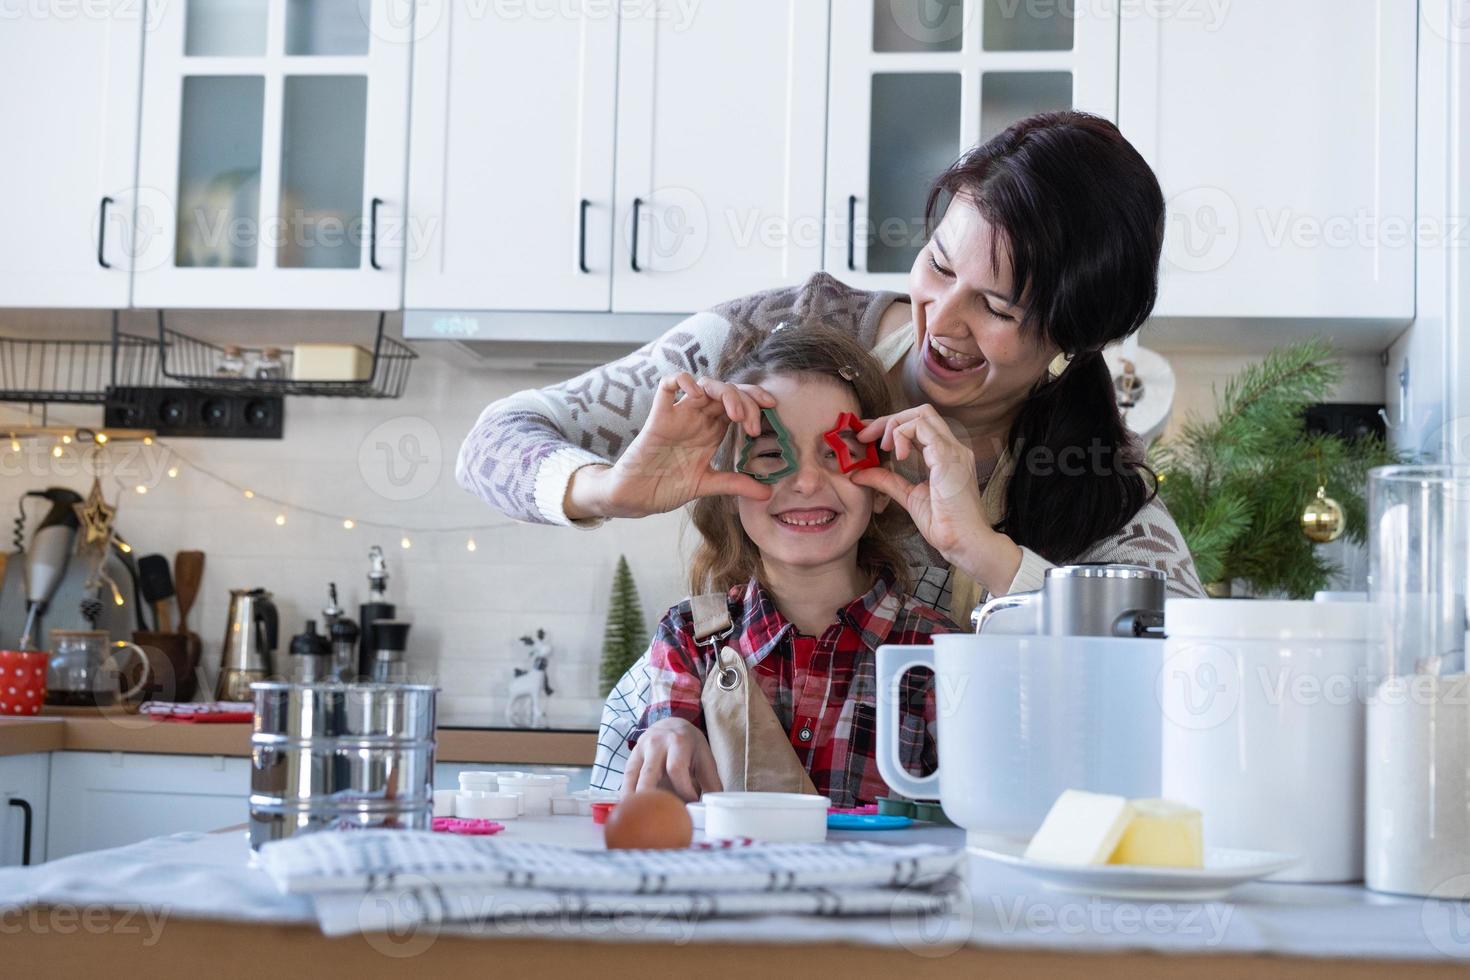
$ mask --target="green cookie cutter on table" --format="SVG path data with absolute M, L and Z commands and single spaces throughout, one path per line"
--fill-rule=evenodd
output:
M 763 475 L 754 474 L 748 469 L 750 452 L 755 442 L 747 433 L 744 438 L 744 444 L 734 471 L 751 477 L 759 482 L 766 484 L 773 484 L 797 471 L 796 453 L 790 441 L 790 435 L 773 408 L 762 409 L 762 414 L 770 425 L 786 465 L 774 473 Z

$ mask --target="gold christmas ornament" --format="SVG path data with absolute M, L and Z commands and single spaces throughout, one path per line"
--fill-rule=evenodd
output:
M 1325 486 L 1319 485 L 1316 495 L 1307 505 L 1301 516 L 1302 531 L 1308 539 L 1318 543 L 1329 543 L 1339 538 L 1345 530 L 1345 519 L 1341 504 L 1326 495 Z

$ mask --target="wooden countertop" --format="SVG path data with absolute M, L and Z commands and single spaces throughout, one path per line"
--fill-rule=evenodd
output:
M 64 720 L 60 718 L 44 717 L 28 718 L 7 716 L 0 719 L 0 756 L 56 751 L 64 748 Z
M 155 935 L 136 911 L 108 915 L 104 908 L 86 908 L 86 928 L 78 928 L 78 906 L 64 908 L 66 928 L 52 924 L 47 906 L 7 916 L 6 971 L 15 976 L 147 975 L 154 980 L 205 976 L 258 977 L 263 972 L 310 973 L 320 980 L 398 980 L 405 976 L 470 976 L 484 973 L 488 963 L 505 976 L 546 976 L 645 980 L 653 975 L 743 979 L 756 975 L 936 978 L 987 976 L 1019 980 L 1082 976 L 1098 980 L 1227 980 L 1240 977 L 1269 977 L 1275 980 L 1375 980 L 1388 975 L 1403 980 L 1464 978 L 1463 963 L 1290 958 L 1264 955 L 1207 955 L 1134 952 L 1080 953 L 967 946 L 946 955 L 919 955 L 899 949 L 819 942 L 771 945 L 466 937 L 448 934 L 324 937 L 315 926 L 269 925 L 167 917 Z
M 85 709 L 60 709 L 32 718 L 0 718 L 0 756 L 65 750 L 196 755 L 249 756 L 251 724 L 161 722 L 136 714 Z M 595 754 L 596 732 L 507 729 L 439 728 L 436 758 L 438 762 L 467 762 L 568 765 L 590 765 Z

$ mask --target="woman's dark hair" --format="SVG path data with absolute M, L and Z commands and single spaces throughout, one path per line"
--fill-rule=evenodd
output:
M 992 263 L 996 268 L 1003 248 L 1012 268 L 1014 294 L 1027 307 L 1020 329 L 1034 341 L 1053 343 L 1072 360 L 1057 379 L 1043 378 L 1027 397 L 1010 429 L 1007 443 L 1016 464 L 1006 491 L 1006 512 L 997 528 L 1054 563 L 1075 559 L 1102 538 L 1117 532 L 1154 494 L 1154 478 L 1143 462 L 1142 448 L 1124 426 L 1101 348 L 1136 331 L 1153 310 L 1164 227 L 1164 200 L 1154 172 L 1112 123 L 1087 113 L 1068 111 L 1032 115 L 967 153 L 936 179 L 927 200 L 926 217 L 931 229 L 949 201 L 974 206 L 994 229 Z

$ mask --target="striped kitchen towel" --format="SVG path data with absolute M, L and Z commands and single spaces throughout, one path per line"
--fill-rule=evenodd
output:
M 816 887 L 906 887 L 963 873 L 965 862 L 962 850 L 930 844 L 888 845 L 864 841 L 811 844 L 753 844 L 745 847 L 643 851 L 575 849 L 553 844 L 452 836 L 419 831 L 380 830 L 312 834 L 264 844 L 259 853 L 260 863 L 281 890 L 288 893 L 357 892 L 408 877 L 415 882 L 438 887 L 465 885 L 502 888 L 576 889 L 580 891 L 655 893 L 680 891 L 775 892 Z
M 645 918 L 700 920 L 716 917 L 768 915 L 924 915 L 950 912 L 961 894 L 966 865 L 962 851 L 928 844 L 888 845 L 858 841 L 823 844 L 756 844 L 726 848 L 659 851 L 578 850 L 555 845 L 399 831 L 366 831 L 354 833 L 321 833 L 266 844 L 258 854 L 261 865 L 283 892 L 311 894 L 322 929 L 329 935 L 402 929 L 425 924 L 468 924 L 545 917 L 571 920 Z

